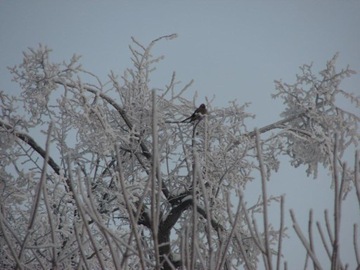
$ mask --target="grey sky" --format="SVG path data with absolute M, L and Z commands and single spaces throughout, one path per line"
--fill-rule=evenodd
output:
M 283 107 L 281 103 L 270 98 L 274 90 L 273 80 L 280 79 L 292 83 L 300 65 L 313 62 L 315 70 L 323 69 L 326 63 L 336 52 L 340 53 L 337 65 L 340 69 L 349 64 L 355 71 L 360 72 L 360 1 L 180 1 L 77 1 L 0 1 L 0 89 L 9 92 L 18 90 L 16 85 L 10 82 L 11 78 L 6 67 L 21 63 L 22 51 L 41 43 L 53 49 L 52 57 L 54 61 L 68 60 L 74 53 L 82 55 L 83 66 L 104 79 L 110 70 L 120 73 L 131 64 L 128 47 L 131 35 L 145 44 L 162 35 L 176 33 L 180 36 L 176 40 L 159 42 L 153 52 L 166 57 L 159 65 L 153 77 L 152 86 L 160 88 L 167 84 L 173 71 L 177 71 L 177 78 L 185 84 L 192 79 L 196 80 L 187 97 L 198 91 L 197 105 L 203 102 L 205 96 L 216 96 L 212 106 L 217 107 L 226 106 L 228 101 L 236 99 L 241 103 L 252 102 L 249 111 L 258 115 L 249 127 L 262 126 L 277 120 Z M 308 210 L 313 207 L 315 220 L 322 220 L 324 208 L 333 209 L 329 177 L 323 172 L 317 180 L 307 179 L 303 168 L 292 169 L 283 161 L 279 174 L 274 176 L 269 183 L 270 193 L 277 195 L 286 193 L 286 207 L 295 209 L 305 231 L 307 224 Z M 291 233 L 292 239 L 286 243 L 285 252 L 290 266 L 302 265 L 304 258 L 298 250 L 299 240 Z M 351 224 L 360 218 L 353 213 L 359 213 L 352 194 L 344 204 L 344 214 L 349 220 L 348 229 L 352 228 Z M 344 89 L 360 94 L 360 76 L 356 75 L 343 84 Z M 255 200 L 260 193 L 258 185 L 254 183 L 244 192 L 248 200 Z M 342 254 L 346 262 L 355 257 L 351 254 Z M 351 235 L 348 231 L 344 238 L 351 244 Z M 287 225 L 292 233 L 289 215 L 287 211 Z

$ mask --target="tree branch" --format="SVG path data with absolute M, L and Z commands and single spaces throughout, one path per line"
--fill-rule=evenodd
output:
M 94 95 L 99 96 L 111 105 L 120 115 L 129 129 L 129 130 L 133 130 L 133 126 L 126 113 L 124 109 L 119 106 L 114 100 L 105 94 L 91 87 L 82 85 L 82 88 L 87 91 L 94 94 Z M 144 143 L 140 141 L 140 146 L 142 150 L 142 154 L 149 160 L 151 160 L 152 155 L 147 147 Z M 56 83 L 65 87 L 67 87 L 76 89 L 80 88 L 74 83 L 64 82 L 60 80 L 55 80 L 55 84 Z
M 274 123 L 270 124 L 258 129 L 259 134 L 265 133 L 269 131 L 274 129 L 278 129 L 281 126 L 294 120 L 306 115 L 309 111 L 313 110 L 314 109 L 310 108 L 291 116 L 290 116 L 284 119 L 278 121 Z M 249 132 L 242 135 L 241 137 L 245 137 L 252 138 L 256 135 L 255 129 L 254 131 Z M 229 147 L 228 151 L 229 151 L 241 143 L 242 140 L 238 140 L 234 141 L 232 145 Z M 326 102 L 321 102 L 316 105 L 316 108 L 320 108 L 326 104 Z
M 0 120 L 0 127 L 6 128 L 4 129 L 8 131 L 11 135 L 12 134 L 27 144 L 37 152 L 41 157 L 45 159 L 46 153 L 44 149 L 40 147 L 32 137 L 27 134 L 20 132 L 14 130 L 14 127 Z M 54 170 L 57 175 L 60 175 L 60 168 L 54 160 L 49 155 L 48 160 L 48 165 Z

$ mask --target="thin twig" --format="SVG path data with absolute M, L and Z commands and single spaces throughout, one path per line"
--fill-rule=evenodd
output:
M 198 164 L 197 156 L 194 146 L 193 149 L 193 181 L 192 186 L 193 184 L 192 193 L 193 202 L 192 217 L 192 229 L 191 254 L 191 269 L 195 269 L 196 261 L 196 257 L 195 246 L 197 239 L 197 221 L 198 223 L 197 216 L 197 195 L 196 197 L 197 189 L 197 184 L 198 180 L 196 171 L 199 169 L 197 168 Z M 193 145 L 195 140 L 193 137 Z
M 341 212 L 340 205 L 341 195 L 339 189 L 338 169 L 337 162 L 338 140 L 338 136 L 336 132 L 334 136 L 334 140 L 333 161 L 332 168 L 333 168 L 334 190 L 334 240 L 332 243 L 333 250 L 332 252 L 331 269 L 334 270 L 338 269 L 339 263 L 338 259 L 339 253 L 338 255 L 339 241 L 340 219 L 340 210 Z
M 258 129 L 259 134 L 265 133 L 274 129 L 278 129 L 279 127 L 283 125 L 299 118 L 305 115 L 310 111 L 313 109 L 304 109 L 304 110 L 294 115 L 265 126 Z M 238 140 L 234 141 L 232 145 L 231 144 L 227 150 L 228 151 L 229 151 L 238 145 L 242 142 L 242 138 Z M 256 136 L 256 134 L 255 130 L 241 135 L 241 137 L 246 137 L 251 138 L 255 136 Z M 324 106 L 328 102 L 319 102 L 316 106 L 316 108 L 319 108 Z
M 153 152 L 152 159 L 151 182 L 151 227 L 154 246 L 155 255 L 156 269 L 160 269 L 160 260 L 158 236 L 159 230 L 160 201 L 161 187 L 161 180 L 157 181 L 157 175 L 161 176 L 158 172 L 158 133 L 157 120 L 156 97 L 156 93 L 154 89 L 152 92 L 152 132 Z
M 23 265 L 21 261 L 21 258 L 17 256 L 16 251 L 12 244 L 12 241 L 9 240 L 7 236 L 7 234 L 4 228 L 3 223 L 4 218 L 0 210 L 0 228 L 2 232 L 2 236 L 7 244 L 10 250 L 10 252 L 16 263 L 16 268 L 21 269 L 21 270 L 24 269 Z
M 321 228 L 321 226 L 319 222 L 316 223 L 321 239 L 322 242 L 329 259 L 330 261 L 331 259 L 331 254 L 330 249 L 327 243 L 326 244 L 326 240 L 323 232 Z
M 246 223 L 247 225 L 252 238 L 257 247 L 259 248 L 262 253 L 266 252 L 265 251 L 261 243 L 261 241 L 258 237 L 254 231 L 255 231 L 251 224 L 252 224 L 244 202 L 245 201 L 241 200 L 241 204 L 243 211 L 243 212 L 245 216 Z M 243 196 L 242 192 L 240 190 L 240 196 Z
M 133 212 L 133 208 L 128 196 L 122 169 L 121 162 L 121 158 L 119 153 L 119 147 L 115 144 L 115 149 L 116 153 L 118 173 L 117 178 L 120 183 L 121 189 L 123 192 L 124 200 L 129 217 L 130 222 L 131 230 L 134 231 L 135 240 L 137 247 L 137 251 L 138 251 L 141 269 L 144 270 L 146 269 L 145 262 L 144 253 L 143 255 L 143 250 L 139 236 L 136 230 L 137 230 L 137 225 Z
M 359 211 L 360 209 L 360 175 L 359 169 L 360 165 L 359 166 L 360 161 L 359 160 L 360 152 L 358 149 L 355 153 L 355 159 L 354 172 L 355 176 L 354 177 L 356 192 L 359 205 Z
M 31 136 L 28 135 L 28 134 L 17 131 L 14 130 L 14 127 L 0 120 L 0 127 L 4 128 L 12 134 L 27 144 L 38 153 L 41 157 L 45 159 L 46 154 L 46 150 L 42 149 Z M 54 170 L 57 175 L 60 175 L 60 168 L 54 160 L 49 156 L 48 157 L 48 163 L 50 167 Z
M 94 250 L 94 252 L 102 269 L 106 269 L 102 258 L 99 252 L 99 248 L 97 246 L 94 238 L 90 229 L 85 215 L 84 210 L 81 204 L 79 196 L 76 192 L 74 192 L 73 197 L 77 206 L 78 211 L 79 210 L 81 218 L 82 218 L 87 234 L 92 245 Z M 69 180 L 71 187 L 72 190 L 74 190 L 74 178 L 72 174 L 72 169 L 70 159 L 68 156 L 66 160 L 67 163 Z M 80 175 L 76 176 L 80 178 Z
M 74 232 L 78 245 L 78 246 L 80 253 L 80 257 L 82 261 L 85 265 L 86 269 L 91 269 L 88 264 L 87 261 L 89 260 L 87 260 L 85 252 L 83 248 L 83 244 L 79 236 L 79 233 L 77 228 L 77 224 L 74 222 L 73 226 L 74 228 Z
M 82 187 L 81 179 L 82 178 L 78 177 L 78 186 L 80 189 L 80 194 L 82 194 L 83 200 L 86 207 L 84 207 L 85 210 L 91 217 L 93 221 L 98 221 L 94 223 L 98 226 L 98 227 L 101 232 L 102 232 L 105 239 L 109 248 L 111 256 L 110 256 L 113 261 L 115 269 L 120 269 L 119 263 L 118 261 L 118 257 L 115 252 L 113 246 L 113 239 L 109 237 L 109 232 L 108 228 L 104 228 L 104 226 L 97 225 L 102 223 L 102 218 L 97 209 L 95 205 L 93 196 L 91 190 L 90 179 L 87 178 L 87 175 L 85 175 L 85 181 L 87 189 L 87 192 L 84 191 Z M 78 173 L 80 176 L 80 171 Z
M 49 158 L 49 152 L 50 142 L 52 127 L 52 123 L 50 123 L 48 129 L 48 134 L 46 142 L 44 157 L 44 161 L 43 166 L 41 172 L 40 181 L 38 184 L 35 196 L 32 207 L 30 219 L 28 226 L 26 235 L 20 250 L 19 254 L 19 258 L 21 261 L 22 256 L 28 240 L 28 238 L 34 226 L 40 201 L 42 187 L 44 184 L 47 176 L 46 171 L 47 173 L 47 165 Z
M 263 222 L 265 238 L 265 246 L 266 256 L 267 262 L 269 269 L 272 269 L 272 264 L 271 259 L 272 256 L 270 248 L 269 237 L 268 215 L 267 202 L 266 178 L 265 167 L 264 169 L 264 164 L 260 142 L 260 139 L 259 130 L 255 128 L 256 140 L 257 158 L 259 162 L 259 166 L 261 175 L 262 190 L 263 210 Z
M 243 238 L 240 231 L 240 236 L 236 230 L 235 232 L 235 238 L 238 243 L 240 250 L 242 256 L 245 263 L 246 269 L 250 270 L 253 269 L 251 262 L 249 261 L 249 257 L 246 250 L 245 250 L 243 242 Z M 240 207 L 243 207 L 243 196 L 241 191 L 239 191 L 238 194 L 239 195 Z M 246 209 L 245 210 L 246 212 Z
M 238 228 L 238 221 L 240 217 L 241 207 L 241 202 L 240 199 L 237 208 L 237 210 L 235 216 L 235 218 L 231 225 L 230 224 L 231 229 L 230 234 L 227 236 L 228 238 L 222 252 L 222 254 L 219 266 L 218 265 L 218 269 L 223 269 L 225 263 L 227 258 L 226 254 L 232 241 L 233 236 Z M 227 196 L 227 201 L 228 205 L 231 205 L 230 198 L 231 197 Z
M 276 269 L 279 270 L 280 270 L 280 266 L 282 253 L 282 242 L 284 226 L 284 216 L 285 218 L 284 209 L 284 202 L 285 198 L 284 195 L 282 195 L 280 201 L 280 221 L 279 236 L 278 245 L 277 256 L 277 260 Z
M 206 217 L 207 226 L 206 237 L 207 235 L 208 248 L 209 256 L 208 254 L 209 266 L 210 269 L 214 269 L 213 265 L 212 267 L 213 261 L 212 259 L 213 255 L 212 234 L 211 235 L 212 230 L 211 219 L 212 221 L 212 216 L 210 202 L 208 193 L 205 185 L 204 180 L 201 176 L 201 174 L 200 170 L 197 170 L 197 173 L 199 181 L 199 185 L 203 199 L 204 203 L 204 206 L 207 218 Z
M 300 228 L 296 220 L 294 212 L 291 208 L 290 211 L 291 218 L 293 222 L 293 227 L 303 245 L 307 251 L 309 255 L 318 269 L 321 270 L 322 268 L 315 254 L 311 249 L 309 244 L 306 239 L 302 233 Z
M 310 247 L 312 252 L 315 252 L 314 249 L 313 234 L 312 230 L 313 216 L 313 211 L 314 210 L 310 209 L 309 214 L 308 227 L 309 241 Z M 316 270 L 316 265 L 313 263 L 314 270 Z M 306 270 L 306 267 L 305 268 Z
M 47 213 L 48 220 L 50 228 L 51 238 L 53 247 L 52 248 L 52 267 L 53 269 L 57 269 L 58 268 L 57 261 L 57 254 L 56 250 L 57 246 L 56 236 L 55 235 L 56 231 L 53 220 L 52 215 L 47 189 L 46 184 L 44 184 L 42 189 L 44 202 Z

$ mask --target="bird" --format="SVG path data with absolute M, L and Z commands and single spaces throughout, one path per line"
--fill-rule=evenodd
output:
M 185 123 L 186 122 L 191 123 L 191 122 L 199 120 L 199 121 L 203 118 L 206 113 L 207 115 L 207 110 L 205 104 L 201 104 L 194 112 L 191 116 L 187 118 L 182 121 L 181 122 L 181 123 Z

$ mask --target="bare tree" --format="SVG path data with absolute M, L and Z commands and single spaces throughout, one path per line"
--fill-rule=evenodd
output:
M 175 73 L 164 87 L 151 86 L 150 77 L 161 57 L 153 57 L 151 48 L 162 39 L 172 39 L 176 35 L 162 36 L 145 47 L 133 38 L 130 48 L 133 67 L 126 70 L 122 76 L 110 73 L 106 82 L 81 67 L 78 56 L 73 56 L 69 62 L 55 63 L 50 62 L 50 50 L 42 45 L 25 53 L 23 63 L 9 69 L 22 91 L 21 96 L 14 97 L 1 92 L 0 147 L 1 210 L 0 214 L 1 268 L 37 269 L 234 269 L 242 265 L 247 269 L 256 269 L 261 256 L 266 269 L 286 267 L 286 258 L 282 258 L 282 239 L 285 230 L 284 217 L 284 198 L 267 195 L 266 182 L 278 168 L 280 155 L 288 154 L 294 167 L 307 166 L 307 173 L 316 176 L 319 163 L 330 170 L 334 187 L 334 211 L 333 230 L 326 211 L 327 236 L 318 222 L 317 227 L 333 269 L 345 269 L 346 265 L 340 259 L 339 231 L 342 200 L 354 185 L 360 202 L 359 161 L 357 154 L 354 171 L 341 161 L 343 153 L 359 141 L 358 116 L 338 106 L 336 102 L 340 95 L 359 108 L 360 98 L 341 90 L 340 81 L 354 72 L 348 68 L 336 72 L 335 67 L 336 55 L 318 75 L 313 74 L 311 65 L 303 65 L 295 83 L 291 85 L 277 80 L 275 97 L 284 100 L 285 108 L 280 121 L 252 131 L 247 129 L 246 122 L 254 117 L 246 112 L 247 104 L 240 105 L 234 102 L 224 109 L 212 108 L 211 101 L 207 100 L 208 115 L 190 123 L 182 123 L 197 107 L 183 95 L 193 82 L 179 88 Z M 291 211 L 293 225 L 315 269 L 322 269 L 321 262 L 315 252 L 311 224 L 307 240 Z M 262 179 L 262 199 L 252 207 L 246 204 L 242 190 L 254 178 Z M 267 206 L 273 202 L 280 202 L 281 223 L 279 229 L 270 224 Z M 354 256 L 360 266 L 357 225 L 354 225 Z M 261 225 L 254 217 L 254 213 L 262 213 Z

